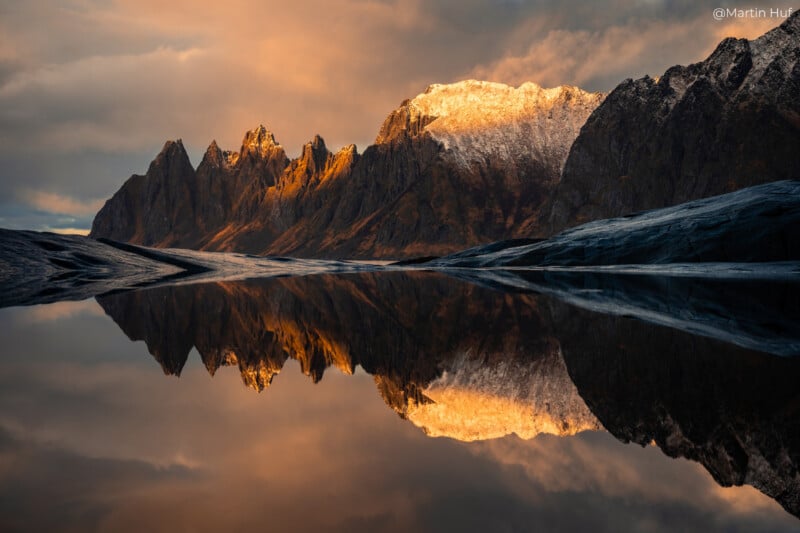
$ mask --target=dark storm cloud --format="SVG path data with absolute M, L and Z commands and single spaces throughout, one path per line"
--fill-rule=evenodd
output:
M 374 138 L 384 117 L 403 100 L 424 90 L 427 85 L 475 77 L 515 84 L 531 80 L 546 86 L 573 84 L 592 90 L 609 90 L 624 78 L 660 73 L 669 65 L 700 60 L 726 35 L 753 37 L 781 21 L 772 19 L 714 21 L 710 11 L 717 6 L 747 5 L 743 2 L 700 2 L 657 0 L 610 0 L 605 2 L 498 0 L 346 0 L 285 3 L 236 0 L 224 3 L 176 0 L 166 4 L 157 0 L 76 0 L 62 1 L 0 2 L 0 205 L 0 217 L 8 219 L 10 202 L 38 208 L 27 200 L 39 193 L 56 194 L 74 200 L 76 206 L 92 205 L 113 193 L 130 173 L 141 173 L 165 139 L 182 137 L 196 164 L 206 145 L 215 137 L 223 147 L 237 148 L 244 131 L 264 122 L 292 155 L 317 132 L 334 148 L 355 142 L 362 148 Z

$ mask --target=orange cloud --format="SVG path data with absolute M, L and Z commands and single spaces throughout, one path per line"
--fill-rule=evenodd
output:
M 29 190 L 23 190 L 20 194 L 24 202 L 30 206 L 42 211 L 45 211 L 50 213 L 77 216 L 89 216 L 93 215 L 101 208 L 105 200 L 99 199 L 86 201 L 80 200 L 67 196 L 43 191 Z
M 106 316 L 104 312 L 94 299 L 80 301 L 69 301 L 57 302 L 45 305 L 39 305 L 22 309 L 20 313 L 21 320 L 27 323 L 35 323 L 50 322 L 72 318 L 79 315 Z

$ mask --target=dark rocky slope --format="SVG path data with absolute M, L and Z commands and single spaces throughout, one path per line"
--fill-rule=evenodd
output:
M 178 277 L 201 268 L 190 262 L 166 256 L 158 257 L 133 251 L 126 251 L 85 237 L 28 231 L 17 231 L 0 229 L 0 308 L 10 306 L 39 304 L 65 300 L 80 300 L 114 290 L 124 290 Z
M 591 115 L 571 149 L 560 184 L 555 194 L 550 220 L 550 233 L 593 220 L 615 217 L 643 210 L 664 207 L 771 181 L 800 178 L 800 159 L 797 155 L 800 137 L 800 12 L 796 12 L 779 27 L 753 41 L 725 38 L 706 61 L 686 66 L 671 67 L 658 79 L 627 80 L 618 86 Z
M 224 152 L 213 142 L 195 173 L 180 142 L 168 142 L 145 176 L 132 176 L 96 216 L 90 235 L 150 246 L 185 247 L 206 250 L 323 257 L 398 258 L 420 255 L 439 255 L 509 236 L 538 231 L 545 204 L 557 182 L 569 149 L 583 122 L 603 98 L 570 86 L 547 90 L 530 83 L 515 89 L 501 84 L 469 81 L 433 87 L 389 114 L 374 144 L 360 156 L 352 145 L 332 155 L 319 135 L 303 147 L 301 156 L 292 162 L 264 126 L 247 133 L 239 153 Z
M 531 243 L 514 241 L 497 243 L 464 251 L 429 263 L 442 267 L 560 266 L 579 266 L 713 262 L 729 263 L 754 262 L 800 261 L 800 181 L 781 181 L 752 187 L 731 193 L 619 218 L 595 221 L 565 231 L 549 239 Z

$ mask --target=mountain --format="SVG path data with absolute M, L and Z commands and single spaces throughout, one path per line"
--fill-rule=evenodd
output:
M 800 161 L 794 153 L 800 142 L 800 12 L 794 14 L 777 28 L 754 40 L 726 38 L 704 62 L 671 68 L 658 79 L 625 80 L 607 98 L 572 87 L 544 89 L 530 82 L 514 88 L 502 84 L 470 80 L 448 85 L 434 85 L 388 114 L 373 144 L 360 155 L 352 144 L 332 154 L 317 135 L 294 161 L 263 126 L 248 132 L 238 153 L 224 152 L 213 142 L 195 172 L 180 141 L 168 142 L 144 176 L 132 176 L 95 216 L 91 236 L 148 245 L 301 257 L 402 258 L 445 255 L 465 248 L 505 239 L 546 237 L 582 223 L 676 205 L 761 184 L 800 177 Z
M 643 210 L 664 207 L 771 181 L 800 178 L 800 160 L 797 156 L 800 135 L 800 12 L 796 12 L 779 27 L 752 41 L 726 38 L 706 60 L 692 65 L 671 67 L 658 79 L 647 77 L 622 82 L 590 116 L 574 143 L 566 161 L 561 181 L 554 195 L 549 224 L 550 233 L 593 220 L 615 217 Z
M 214 140 L 209 147 L 196 171 L 192 166 L 181 140 L 167 142 L 144 176 L 134 175 L 108 200 L 95 217 L 90 236 L 150 246 L 206 249 L 209 240 L 225 230 L 228 225 L 251 223 L 260 211 L 260 195 L 266 188 L 274 186 L 289 162 L 284 150 L 275 140 L 273 135 L 262 126 L 246 133 L 239 152 L 221 151 Z
M 788 180 L 754 186 L 730 193 L 618 218 L 594 221 L 564 231 L 548 239 L 531 243 L 514 241 L 498 242 L 470 249 L 430 262 L 433 267 L 479 267 L 649 265 L 684 263 L 744 263 L 794 261 L 800 260 L 800 180 Z
M 144 176 L 133 175 L 96 215 L 90 236 L 160 247 L 182 247 L 206 250 L 323 257 L 392 258 L 449 253 L 468 246 L 539 231 L 544 206 L 558 182 L 567 153 L 582 124 L 604 97 L 572 87 L 544 89 L 530 82 L 516 88 L 501 84 L 470 80 L 448 85 L 433 85 L 413 99 L 404 101 L 384 122 L 374 144 L 359 155 L 353 144 L 331 154 L 319 135 L 305 145 L 299 158 L 290 161 L 272 134 L 262 126 L 246 133 L 240 152 L 225 152 L 212 142 L 195 172 L 180 141 L 167 142 Z

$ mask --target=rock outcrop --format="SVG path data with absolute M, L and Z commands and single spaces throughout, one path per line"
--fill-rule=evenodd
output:
M 684 263 L 735 263 L 800 261 L 800 181 L 781 181 L 751 187 L 730 193 L 624 217 L 591 222 L 565 231 L 549 239 L 532 242 L 508 241 L 477 247 L 432 261 L 431 265 L 447 267 L 560 266 L 644 265 Z
M 67 300 L 83 300 L 99 294 L 141 287 L 199 272 L 203 267 L 178 257 L 172 257 L 156 251 L 140 250 L 132 245 L 114 246 L 81 236 L 28 231 L 0 229 L 0 307 L 41 304 Z
M 770 181 L 800 178 L 800 160 L 797 156 L 800 132 L 800 12 L 796 12 L 779 27 L 752 41 L 732 38 L 725 39 L 705 61 L 687 66 L 674 66 L 657 79 L 626 80 L 613 91 L 588 119 L 567 158 L 561 182 L 554 196 L 549 228 L 550 234 L 593 220 L 615 217 L 643 210 L 665 207 Z

